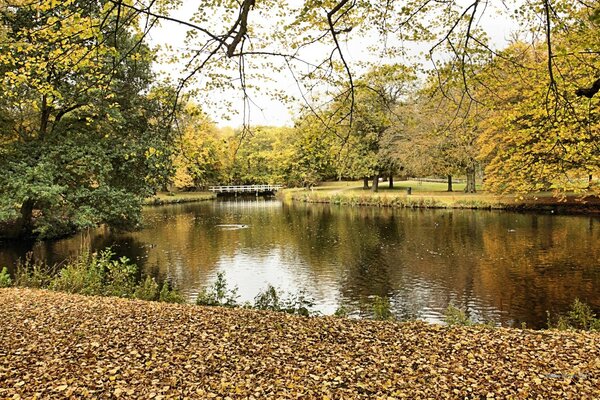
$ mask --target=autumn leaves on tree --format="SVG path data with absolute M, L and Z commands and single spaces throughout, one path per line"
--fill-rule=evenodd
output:
M 201 188 L 213 183 L 282 183 L 309 187 L 324 179 L 372 179 L 375 191 L 380 177 L 403 175 L 467 176 L 467 190 L 475 191 L 475 177 L 484 177 L 484 188 L 496 192 L 532 192 L 546 190 L 592 194 L 599 191 L 600 160 L 599 139 L 600 3 L 541 0 L 524 6 L 510 2 L 506 4 L 520 25 L 512 39 L 500 47 L 491 45 L 480 19 L 490 14 L 481 0 L 462 5 L 452 1 L 442 4 L 425 0 L 391 1 L 308 0 L 292 4 L 276 1 L 202 1 L 192 19 L 181 21 L 168 14 L 178 5 L 175 1 L 0 0 L 0 141 L 0 212 L 0 235 L 52 237 L 102 223 L 126 228 L 138 224 L 142 199 L 172 183 L 178 188 Z M 301 100 L 293 128 L 251 127 L 247 125 L 254 94 L 277 73 L 286 71 Z M 178 23 L 190 30 L 178 55 L 170 55 L 185 71 L 176 83 L 161 83 L 151 69 L 158 52 L 148 46 L 147 34 L 160 24 Z M 243 100 L 244 127 L 236 132 L 218 130 L 207 115 L 218 97 L 211 93 L 237 87 Z M 354 40 L 377 36 L 369 52 L 378 55 L 356 61 L 348 54 Z M 410 41 L 425 44 L 430 51 L 415 64 L 402 44 Z M 272 89 L 279 98 L 290 98 L 278 88 Z

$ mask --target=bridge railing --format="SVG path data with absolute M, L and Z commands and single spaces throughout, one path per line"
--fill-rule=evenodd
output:
M 209 187 L 209 191 L 219 193 L 242 193 L 269 192 L 273 192 L 277 191 L 283 187 L 283 185 L 225 185 L 223 186 L 213 186 Z

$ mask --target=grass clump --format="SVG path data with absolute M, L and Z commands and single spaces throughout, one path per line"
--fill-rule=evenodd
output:
M 52 280 L 52 269 L 45 264 L 34 260 L 31 252 L 26 255 L 24 260 L 20 260 L 17 262 L 14 285 L 19 287 L 38 288 L 47 288 Z
M 260 292 L 255 296 L 253 308 L 261 310 L 268 310 L 304 316 L 309 316 L 314 313 L 311 310 L 315 303 L 313 299 L 308 296 L 303 289 L 299 293 L 291 294 L 279 291 L 272 285 L 268 285 L 266 289 Z
M 154 301 L 159 299 L 159 286 L 153 277 L 147 275 L 143 282 L 138 285 L 134 293 L 134 297 L 137 299 L 149 301 Z
M 449 326 L 471 326 L 475 324 L 469 317 L 464 310 L 458 308 L 450 304 L 446 309 L 444 315 L 444 322 Z
M 184 296 L 167 281 L 165 280 L 162 287 L 160 293 L 159 291 L 159 296 L 158 301 L 162 302 L 173 303 L 178 303 L 180 304 L 185 302 Z
M 350 314 L 350 310 L 346 307 L 342 305 L 340 305 L 335 311 L 333 315 L 336 317 L 341 318 L 347 318 Z
M 119 297 L 180 303 L 184 301 L 183 296 L 166 282 L 159 292 L 159 286 L 152 277 L 147 276 L 143 282 L 137 283 L 138 267 L 126 257 L 114 258 L 115 254 L 109 247 L 96 253 L 92 253 L 85 251 L 80 255 L 70 260 L 61 269 L 56 266 L 51 268 L 42 263 L 33 261 L 30 253 L 24 260 L 18 262 L 15 277 L 15 286 L 35 288 L 46 288 L 51 290 L 84 295 L 114 296 Z
M 555 323 L 551 321 L 550 316 L 548 319 L 548 327 L 551 329 L 566 330 L 578 330 L 593 331 L 600 332 L 600 318 L 598 318 L 589 305 L 580 301 L 579 299 L 575 299 L 571 306 L 570 310 L 565 315 L 559 315 Z
M 232 288 L 230 288 L 226 280 L 224 272 L 218 272 L 216 281 L 208 288 L 200 292 L 196 300 L 197 305 L 213 306 L 234 307 L 238 306 L 237 299 L 239 298 L 237 286 Z
M 52 290 L 89 295 L 99 295 L 132 298 L 136 290 L 135 276 L 137 272 L 137 266 L 131 263 L 127 257 L 123 257 L 113 260 L 114 254 L 111 249 L 107 248 L 97 253 L 84 252 L 61 269 L 51 281 L 48 287 Z
M 376 320 L 391 320 L 395 318 L 391 310 L 391 305 L 389 299 L 385 297 L 379 296 L 375 296 L 374 299 L 372 308 L 373 314 L 373 318 Z
M 0 288 L 6 288 L 11 286 L 12 285 L 12 281 L 9 275 L 6 266 L 5 268 L 4 266 L 0 272 Z

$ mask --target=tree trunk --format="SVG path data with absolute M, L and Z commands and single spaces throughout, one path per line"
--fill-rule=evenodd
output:
M 32 235 L 33 229 L 33 216 L 34 200 L 29 199 L 24 201 L 21 207 L 20 212 L 20 216 L 17 221 L 16 231 L 18 236 L 23 237 L 28 237 Z
M 389 178 L 389 188 L 392 189 L 393 189 L 394 185 L 394 180 L 393 175 L 390 175 Z
M 373 193 L 378 192 L 379 175 L 377 174 L 376 174 L 373 179 L 373 182 L 372 187 L 371 189 Z
M 364 177 L 363 180 L 363 190 L 368 190 L 369 188 L 369 179 L 368 177 Z
M 475 168 L 469 168 L 466 175 L 467 179 L 465 190 L 465 192 L 470 193 L 474 193 L 476 192 L 475 179 Z
M 593 179 L 593 175 L 591 174 L 589 174 L 588 179 L 588 188 L 591 188 Z
M 447 175 L 447 191 L 449 192 L 453 192 L 453 186 L 452 179 L 452 175 L 448 174 L 450 175 Z

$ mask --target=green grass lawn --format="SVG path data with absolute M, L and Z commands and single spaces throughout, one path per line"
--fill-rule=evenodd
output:
M 299 201 L 311 203 L 328 203 L 348 205 L 363 205 L 420 208 L 461 208 L 484 209 L 533 209 L 560 208 L 560 212 L 598 212 L 600 208 L 600 201 L 597 197 L 588 199 L 583 203 L 580 195 L 570 195 L 562 199 L 553 196 L 553 192 L 547 192 L 524 195 L 512 194 L 501 195 L 489 193 L 482 189 L 481 185 L 477 184 L 477 193 L 464 193 L 465 183 L 453 183 L 454 192 L 447 192 L 447 182 L 423 182 L 415 180 L 401 181 L 394 182 L 394 186 L 391 190 L 387 181 L 380 183 L 378 193 L 363 189 L 363 185 L 362 181 L 342 181 L 324 182 L 317 186 L 310 189 L 285 189 L 284 197 Z M 410 196 L 406 191 L 409 187 L 413 190 Z

